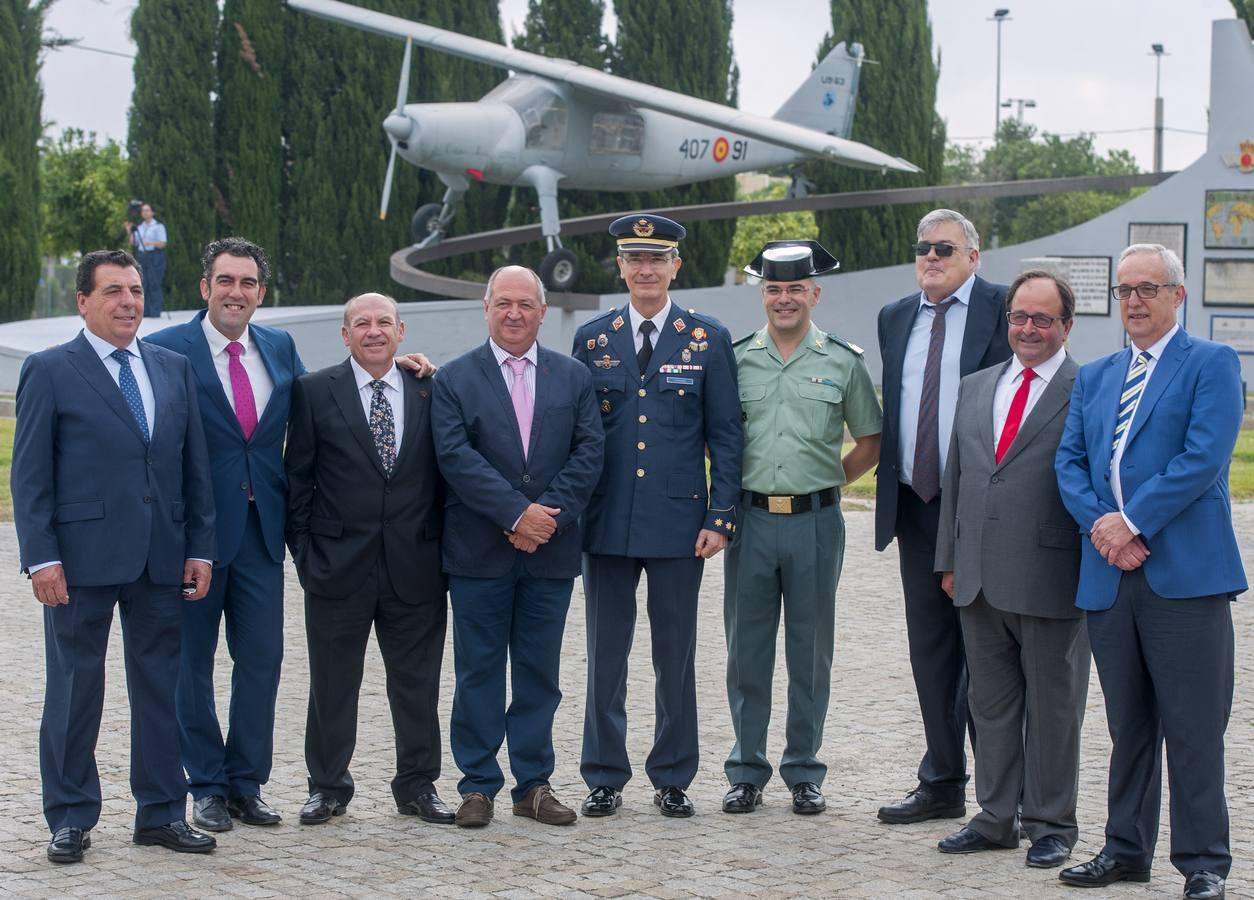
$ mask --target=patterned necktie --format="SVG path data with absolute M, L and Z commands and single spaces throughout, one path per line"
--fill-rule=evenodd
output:
M 637 360 L 639 372 L 643 378 L 650 361 L 653 351 L 653 346 L 650 338 L 655 329 L 654 323 L 650 320 L 646 320 L 639 326 L 639 332 L 642 337 L 641 347 L 637 354 Z
M 145 444 L 149 444 L 150 436 L 148 424 L 137 381 L 131 368 L 129 351 L 119 348 L 111 352 L 110 356 L 120 364 L 119 385 L 123 397 L 126 402 L 140 429 Z
M 1152 357 L 1148 352 L 1142 351 L 1136 358 L 1127 374 L 1121 395 L 1118 414 L 1111 451 L 1113 456 L 1124 434 L 1130 425 L 1137 409 L 1147 381 L 1148 363 Z
M 932 307 L 934 313 L 925 365 L 916 436 L 912 483 L 913 490 L 925 503 L 930 502 L 938 495 L 940 487 L 939 411 L 940 371 L 945 339 L 945 315 L 956 301 L 952 298 Z
M 525 374 L 530 360 L 510 357 L 505 360 L 512 373 L 511 398 L 518 425 L 519 433 L 525 459 L 527 458 L 532 427 L 534 402 L 527 388 Z
M 245 349 L 239 341 L 230 341 L 225 349 L 230 358 L 228 367 L 236 415 L 246 440 L 250 439 L 257 425 L 258 417 L 255 398 L 249 377 L 240 358 Z
M 395 424 L 392 409 L 384 394 L 386 382 L 379 380 L 374 380 L 369 383 L 373 393 L 370 407 L 369 426 L 385 474 L 390 477 L 396 460 Z
M 1022 373 L 1022 381 L 1013 398 L 996 450 L 995 456 L 996 462 L 1000 463 L 1017 435 L 1021 424 L 1030 390 L 1030 383 L 1036 374 L 1032 368 L 1025 368 Z

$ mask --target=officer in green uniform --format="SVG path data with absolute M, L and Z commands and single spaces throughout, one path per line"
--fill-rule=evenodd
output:
M 834 642 L 835 596 L 843 558 L 845 530 L 839 504 L 840 486 L 863 475 L 878 459 L 882 412 L 861 349 L 814 326 L 810 315 L 822 292 L 813 277 L 835 270 L 840 264 L 816 241 L 771 241 L 744 271 L 761 278 L 767 326 L 734 344 L 745 436 L 740 523 L 725 560 L 725 623 L 728 651 L 727 687 L 736 743 L 724 766 L 731 787 L 721 807 L 728 813 L 752 812 L 762 801 L 762 789 L 773 773 L 766 754 L 777 633 L 782 601 L 789 686 L 785 749 L 778 769 L 791 794 L 794 813 L 813 814 L 826 808 L 820 788 L 827 768 L 818 758 L 828 705 Z M 840 457 L 846 425 L 855 440 L 854 448 Z

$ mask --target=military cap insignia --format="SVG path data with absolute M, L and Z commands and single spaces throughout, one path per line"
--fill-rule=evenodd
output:
M 697 327 L 692 330 L 692 337 L 694 340 L 699 342 L 704 341 L 707 333 L 703 327 Z
M 655 230 L 654 224 L 647 219 L 642 218 L 633 224 L 633 232 L 637 237 L 646 238 L 652 236 Z
M 673 323 L 675 330 L 679 333 L 683 333 L 687 327 L 686 324 L 682 318 L 677 318 Z
M 606 334 L 602 333 L 596 338 L 596 345 L 603 348 L 608 345 L 608 338 Z
M 592 338 L 589 338 L 586 343 L 587 350 L 594 350 L 596 346 L 596 340 Z
M 623 316 L 619 315 L 612 321 L 611 326 L 614 331 L 620 330 L 624 323 Z

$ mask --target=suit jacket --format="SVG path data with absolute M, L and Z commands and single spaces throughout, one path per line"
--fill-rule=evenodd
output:
M 989 605 L 1006 612 L 1049 618 L 1075 618 L 1082 614 L 1074 607 L 1080 562 L 1080 537 L 1059 495 L 1053 467 L 1078 366 L 1068 355 L 1039 397 L 1000 463 L 996 463 L 993 411 L 996 386 L 1010 362 L 979 371 L 962 380 L 942 489 L 935 571 L 955 572 L 955 606 L 968 606 L 982 590 Z
M 1146 386 L 1130 427 L 1119 471 L 1125 514 L 1137 526 L 1150 553 L 1143 566 L 1151 590 L 1165 598 L 1190 598 L 1245 591 L 1247 584 L 1233 528 L 1228 483 L 1229 463 L 1244 413 L 1239 358 L 1230 347 L 1190 336 L 1181 328 L 1167 345 Z M 1113 440 L 1120 398 L 1131 359 L 1131 347 L 1081 367 L 1075 383 L 1064 434 L 1055 461 L 1061 497 L 1084 534 L 1100 516 L 1118 509 L 1110 482 Z M 1121 575 L 1087 540 L 1083 541 L 1078 607 L 1100 611 L 1114 605 Z
M 909 337 L 918 309 L 920 291 L 915 292 L 882 308 L 878 316 L 877 330 L 882 362 L 883 425 L 880 448 L 880 458 L 876 473 L 876 517 L 875 542 L 877 550 L 882 550 L 895 538 L 900 465 L 900 402 L 904 361 Z M 1008 359 L 1011 354 L 1008 342 L 1005 302 L 1008 286 L 989 283 L 977 275 L 971 292 L 960 356 L 960 376 L 965 376 Z
M 204 310 L 188 322 L 161 330 L 144 340 L 182 354 L 189 360 L 194 375 L 212 471 L 217 527 L 218 563 L 230 564 L 237 554 L 247 521 L 250 485 L 260 519 L 266 550 L 274 562 L 282 562 L 284 554 L 284 524 L 286 508 L 286 479 L 283 466 L 283 447 L 294 379 L 306 372 L 288 332 L 250 323 L 250 337 L 275 387 L 250 438 L 246 440 L 220 380 L 203 330 Z
M 571 359 L 538 345 L 534 409 L 526 459 L 510 395 L 491 346 L 487 342 L 442 367 L 436 379 L 432 413 L 440 469 L 448 485 L 443 561 L 446 573 L 465 576 L 500 577 L 511 571 L 521 555 L 528 575 L 546 578 L 572 578 L 580 572 L 582 540 L 579 520 L 601 473 L 604 437 L 587 369 Z M 555 535 L 532 555 L 515 549 L 505 535 L 532 502 L 560 509 Z
M 718 320 L 672 305 L 668 321 L 661 329 L 646 372 L 639 372 L 628 307 L 610 311 L 592 319 L 576 330 L 573 356 L 590 369 L 606 437 L 605 465 L 585 519 L 585 549 L 589 553 L 650 558 L 692 557 L 699 530 L 708 529 L 732 538 L 742 475 L 743 435 L 735 358 L 729 334 Z M 707 493 L 706 449 L 709 454 Z
M 404 425 L 399 452 L 390 477 L 385 474 L 372 437 L 350 364 L 345 362 L 298 378 L 293 388 L 285 461 L 289 490 L 286 535 L 304 591 L 328 597 L 346 597 L 356 591 L 383 551 L 393 591 L 401 598 L 421 598 L 445 591 L 440 565 L 441 489 L 430 424 L 431 381 L 402 374 Z
M 165 585 L 181 583 L 186 558 L 215 559 L 214 507 L 205 442 L 191 368 L 183 357 L 142 341 L 138 345 L 153 391 L 156 412 L 151 443 L 145 444 L 139 427 L 118 386 L 82 332 L 74 341 L 28 356 L 21 370 L 16 402 L 17 417 L 12 466 L 12 494 L 22 568 L 61 559 L 69 586 L 107 586 L 133 583 L 146 571 L 153 582 Z

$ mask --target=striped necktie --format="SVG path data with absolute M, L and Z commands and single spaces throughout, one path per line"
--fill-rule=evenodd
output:
M 1148 352 L 1143 351 L 1137 356 L 1127 374 L 1120 400 L 1118 416 L 1111 451 L 1113 456 L 1133 419 L 1143 393 L 1147 378 L 1148 363 L 1152 357 Z

